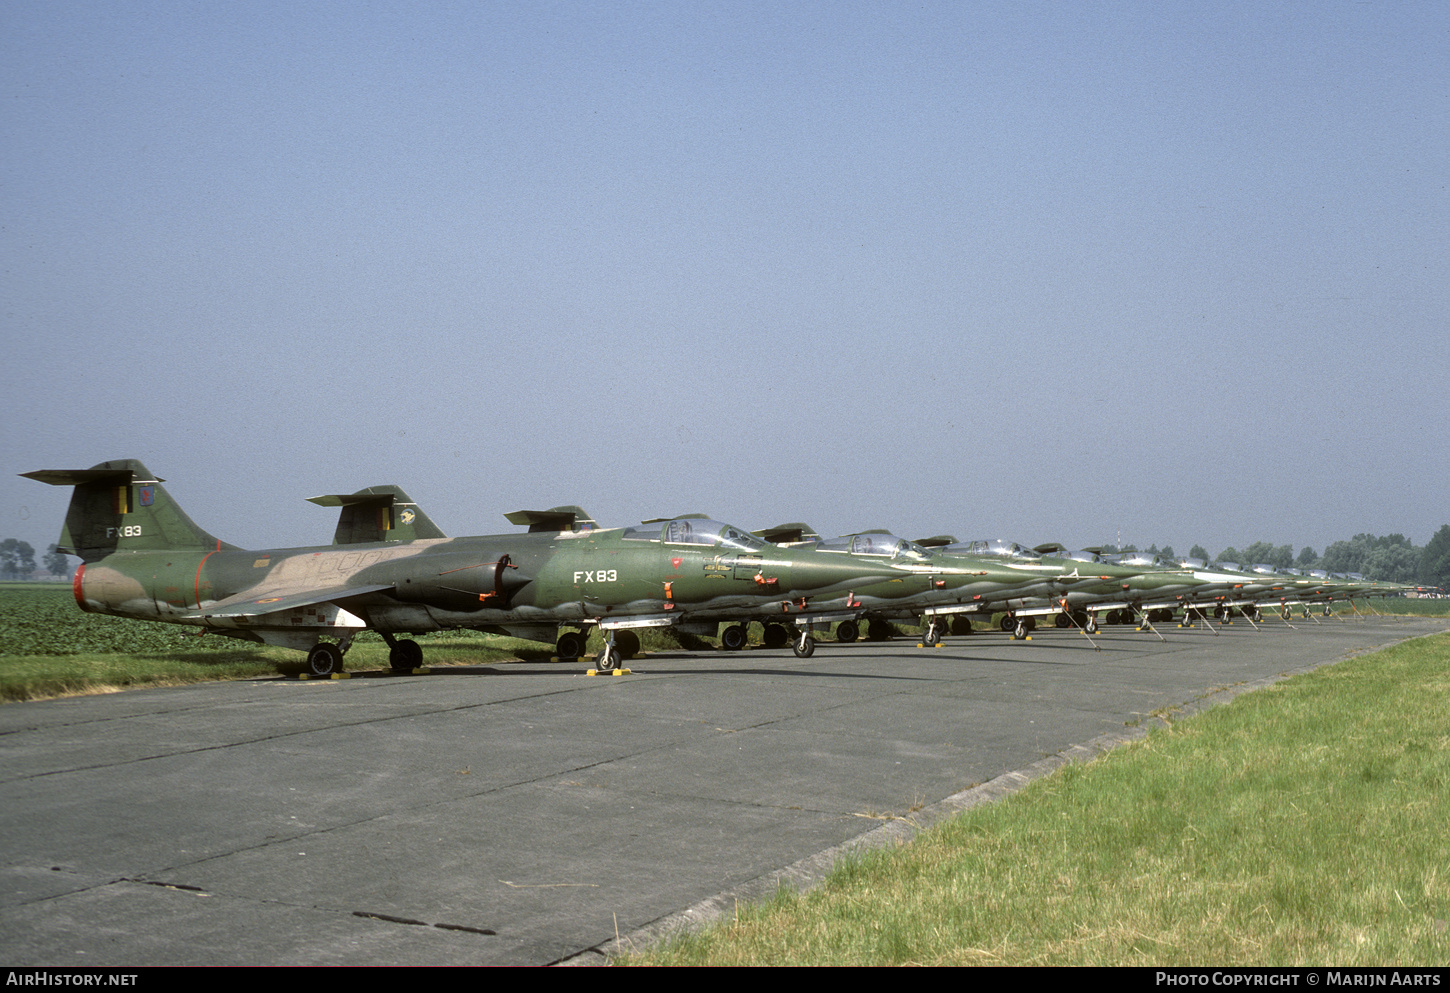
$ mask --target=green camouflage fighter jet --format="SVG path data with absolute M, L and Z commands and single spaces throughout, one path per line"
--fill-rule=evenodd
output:
M 879 529 L 823 540 L 808 524 L 792 523 L 764 529 L 755 533 L 794 548 L 812 548 L 826 554 L 877 561 L 888 560 L 902 571 L 898 577 L 857 588 L 847 599 L 813 598 L 813 608 L 820 613 L 809 620 L 816 623 L 838 622 L 836 630 L 838 641 L 855 642 L 864 619 L 870 639 L 882 640 L 890 636 L 890 620 L 920 621 L 926 628 L 923 644 L 938 645 L 950 621 L 960 633 L 971 633 L 970 614 L 990 614 L 995 605 L 1060 591 L 1081 580 L 1058 569 L 1034 570 L 1019 568 L 982 556 L 948 554 Z
M 608 671 L 630 652 L 630 629 L 704 623 L 769 603 L 784 611 L 818 594 L 844 590 L 897 574 L 889 565 L 770 546 L 739 529 L 708 519 L 672 520 L 651 528 L 554 530 L 465 538 L 422 537 L 400 542 L 362 540 L 402 522 L 420 526 L 418 512 L 395 487 L 350 496 L 388 498 L 358 501 L 348 540 L 330 546 L 246 551 L 225 543 L 195 525 L 139 460 L 116 460 L 80 470 L 43 470 L 21 474 L 45 483 L 75 487 L 58 547 L 84 560 L 72 583 L 82 610 L 196 626 L 221 635 L 307 651 L 310 671 L 322 676 L 341 670 L 344 653 L 360 630 L 376 629 L 390 646 L 390 665 L 408 671 L 422 663 L 418 643 L 393 636 L 466 627 L 559 643 L 561 657 L 579 657 L 585 631 L 597 625 L 607 637 L 596 667 Z M 524 511 L 525 522 L 547 527 L 566 515 Z M 559 635 L 561 624 L 580 630 Z M 629 636 L 621 646 L 616 631 Z

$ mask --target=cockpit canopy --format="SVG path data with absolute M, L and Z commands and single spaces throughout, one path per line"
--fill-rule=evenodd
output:
M 1041 559 L 1041 555 L 1033 550 L 1014 542 L 1009 542 L 999 539 L 958 542 L 947 546 L 943 550 L 948 553 L 1016 560 L 1027 560 L 1036 561 Z
M 929 559 L 932 555 L 927 549 L 915 543 L 884 532 L 871 532 L 843 536 L 819 541 L 816 546 L 821 551 L 844 552 L 860 555 L 883 556 L 893 559 L 904 558 L 919 560 Z
M 745 551 L 759 551 L 768 547 L 764 542 L 742 529 L 706 518 L 681 518 L 663 522 L 657 527 L 626 528 L 622 536 L 625 540 L 639 540 L 660 541 L 664 543 L 727 547 Z
M 1122 554 L 1116 557 L 1115 562 L 1119 565 L 1139 567 L 1163 567 L 1167 564 L 1158 555 L 1144 552 L 1131 552 Z

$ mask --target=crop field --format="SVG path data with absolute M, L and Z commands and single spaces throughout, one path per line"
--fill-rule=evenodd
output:
M 199 628 L 87 613 L 78 609 L 68 584 L 0 584 L 0 701 L 7 702 L 77 694 L 113 692 L 121 689 L 215 680 L 299 675 L 305 668 L 302 652 L 265 646 L 214 635 L 199 636 Z M 539 660 L 550 657 L 548 646 L 475 632 L 450 632 L 420 637 L 430 665 L 472 665 L 522 659 Z M 386 668 L 387 648 L 379 636 L 369 631 L 358 636 L 346 658 L 349 669 Z

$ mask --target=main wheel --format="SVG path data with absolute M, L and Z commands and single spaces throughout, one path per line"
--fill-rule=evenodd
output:
M 1011 614 L 1004 614 L 999 623 L 1000 630 L 1005 633 L 1012 633 L 1018 624 Z
M 880 620 L 873 620 L 868 623 L 867 635 L 870 640 L 877 641 L 882 641 L 887 640 L 893 635 L 893 627 L 890 623 Z
M 1072 625 L 1072 620 L 1066 613 L 1060 612 L 1054 617 L 1054 625 L 1058 628 L 1066 628 Z
M 954 635 L 971 635 L 973 631 L 971 620 L 965 617 L 957 617 L 952 620 L 950 628 L 950 633 Z
M 733 651 L 739 650 L 746 646 L 747 634 L 744 624 L 728 626 L 721 634 L 721 643 L 723 648 Z
M 859 637 L 859 628 L 856 622 L 848 620 L 838 623 L 836 630 L 836 637 L 839 642 L 849 643 L 856 641 Z
M 640 641 L 638 635 L 632 631 L 626 630 L 616 632 L 615 645 L 618 656 L 621 660 L 628 660 L 638 655 L 640 648 Z
M 567 631 L 559 635 L 556 645 L 556 654 L 561 661 L 575 661 L 583 655 L 586 644 L 586 637 L 580 632 Z
M 790 640 L 789 632 L 782 624 L 770 623 L 764 626 L 763 643 L 766 647 L 773 648 L 784 647 Z
M 341 650 L 334 644 L 319 641 L 309 652 L 307 656 L 307 662 L 310 674 L 317 676 L 327 676 L 342 670 L 343 666 L 343 658 Z
M 391 669 L 395 671 L 410 671 L 418 668 L 422 665 L 423 652 L 417 642 L 409 639 L 395 642 L 389 653 L 389 661 Z

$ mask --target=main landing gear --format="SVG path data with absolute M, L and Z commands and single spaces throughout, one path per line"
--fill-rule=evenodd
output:
M 397 672 L 410 672 L 422 666 L 423 652 L 417 642 L 409 639 L 399 640 L 394 638 L 389 632 L 378 632 L 389 647 L 389 664 L 392 671 Z
M 566 631 L 559 635 L 556 645 L 556 655 L 561 662 L 569 662 L 577 660 L 584 654 L 587 638 L 584 632 Z
M 319 642 L 308 652 L 307 663 L 309 674 L 316 677 L 325 677 L 343 671 L 343 651 L 339 645 L 325 642 Z

